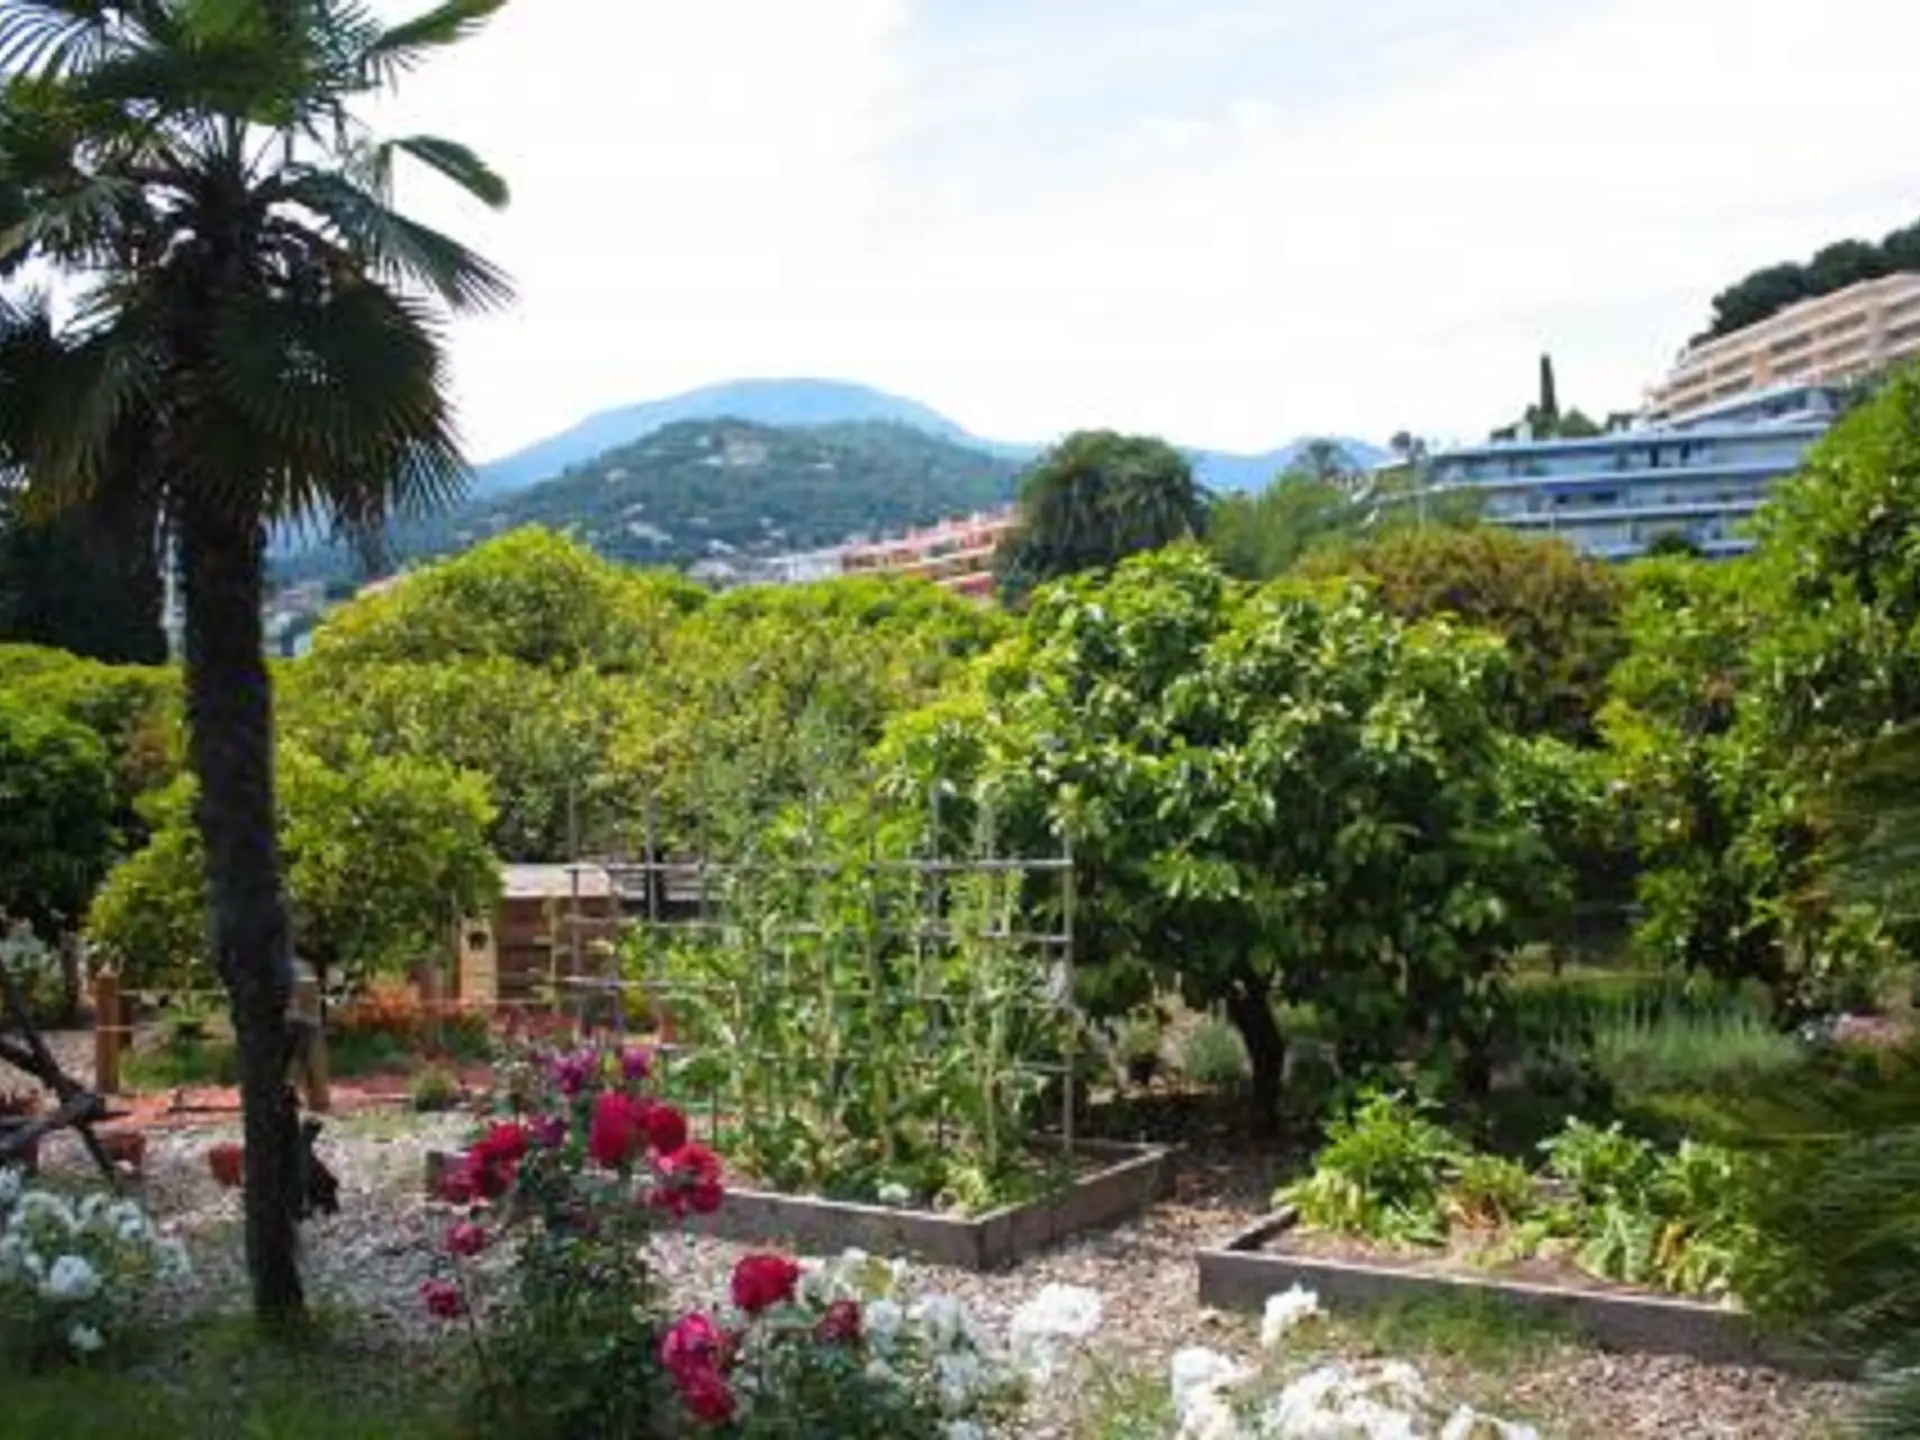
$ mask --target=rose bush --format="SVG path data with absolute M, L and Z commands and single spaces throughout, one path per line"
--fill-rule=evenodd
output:
M 146 1296 L 158 1285 L 184 1277 L 190 1268 L 185 1250 L 178 1241 L 161 1234 L 138 1204 L 95 1192 L 75 1201 L 26 1184 L 15 1169 L 0 1168 L 0 1353 L 31 1366 L 84 1361 L 121 1337 Z
M 460 1211 L 445 1238 L 446 1270 L 422 1286 L 421 1304 L 467 1336 L 488 1418 L 527 1440 L 543 1435 L 781 1437 L 832 1433 L 853 1440 L 963 1440 L 1004 1410 L 1017 1389 L 1010 1372 L 989 1356 L 961 1308 L 942 1297 L 898 1298 L 899 1271 L 854 1255 L 827 1266 L 762 1252 L 740 1260 L 726 1295 L 705 1309 L 672 1315 L 651 1261 L 662 1230 L 724 1203 L 720 1158 L 691 1137 L 685 1115 L 647 1090 L 653 1063 L 645 1050 L 590 1047 L 522 1057 L 515 1113 L 486 1127 L 440 1180 L 440 1198 Z

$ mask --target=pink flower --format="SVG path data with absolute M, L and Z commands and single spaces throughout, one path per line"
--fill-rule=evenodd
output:
M 621 1057 L 621 1066 L 623 1077 L 630 1082 L 644 1081 L 652 1071 L 652 1054 L 647 1048 L 639 1046 L 630 1046 L 623 1050 Z
M 551 1150 L 561 1148 L 566 1142 L 568 1134 L 568 1123 L 562 1116 L 551 1115 L 538 1118 L 533 1123 L 532 1129 L 535 1140 L 543 1148 Z
M 577 1097 L 585 1089 L 593 1067 L 593 1058 L 581 1052 L 561 1057 L 553 1063 L 554 1081 L 567 1097 Z
M 800 1266 L 789 1257 L 773 1254 L 749 1254 L 739 1261 L 732 1275 L 731 1291 L 734 1302 L 742 1311 L 752 1314 L 792 1301 L 800 1276 Z
M 445 1241 L 450 1254 L 464 1258 L 471 1258 L 484 1251 L 490 1242 L 486 1231 L 478 1224 L 463 1221 L 454 1225 L 449 1231 Z
M 420 1293 L 426 1308 L 431 1315 L 443 1320 L 451 1320 L 460 1317 L 466 1309 L 464 1296 L 457 1286 L 442 1280 L 428 1280 L 422 1284 Z
M 677 1378 L 694 1370 L 714 1368 L 723 1352 L 724 1342 L 720 1331 L 706 1315 L 694 1311 L 684 1316 L 671 1327 L 662 1341 L 661 1360 L 666 1369 Z

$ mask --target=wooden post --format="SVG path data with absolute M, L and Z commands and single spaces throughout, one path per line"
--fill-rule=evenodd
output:
M 116 1094 L 120 1092 L 120 1058 L 126 1027 L 117 974 L 109 970 L 102 970 L 93 979 L 93 994 L 95 1052 L 94 1061 L 94 1091 L 101 1096 Z
M 294 988 L 287 1020 L 300 1034 L 290 1079 L 305 1088 L 308 1110 L 316 1113 L 329 1113 L 331 1106 L 329 1065 L 319 976 L 310 966 L 296 960 Z

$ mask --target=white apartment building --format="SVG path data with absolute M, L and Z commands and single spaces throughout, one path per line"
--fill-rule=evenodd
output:
M 1660 422 L 1751 393 L 1780 387 L 1841 384 L 1900 361 L 1920 358 L 1920 273 L 1903 272 L 1868 281 L 1791 305 L 1766 320 L 1717 338 L 1697 342 L 1682 352 L 1668 378 L 1649 392 L 1646 417 Z

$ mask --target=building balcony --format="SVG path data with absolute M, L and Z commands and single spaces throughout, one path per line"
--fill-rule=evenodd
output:
M 1759 497 L 1724 501 L 1706 498 L 1696 503 L 1600 506 L 1575 509 L 1490 513 L 1485 517 L 1489 522 L 1517 529 L 1560 531 L 1599 524 L 1688 519 L 1715 516 L 1743 516 L 1753 514 L 1762 502 Z

